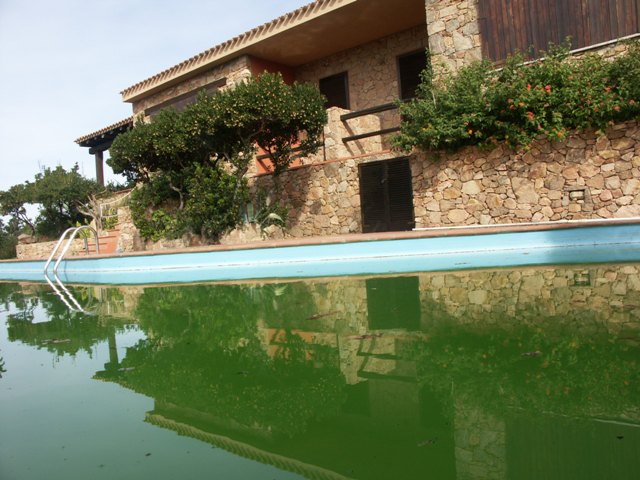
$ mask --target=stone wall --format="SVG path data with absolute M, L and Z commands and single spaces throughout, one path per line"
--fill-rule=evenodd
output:
M 433 64 L 436 69 L 442 65 L 451 70 L 456 70 L 462 66 L 471 62 L 482 58 L 480 31 L 478 20 L 477 0 L 426 0 L 426 14 L 429 37 L 429 46 L 432 56 Z
M 536 141 L 527 153 L 516 153 L 499 147 L 490 152 L 470 147 L 456 153 L 444 155 L 437 162 L 425 155 L 418 155 L 413 158 L 412 167 L 414 178 L 414 202 L 417 227 L 550 221 L 640 216 L 640 130 L 636 121 L 611 127 L 604 136 L 598 136 L 592 131 L 578 133 L 561 142 Z
M 578 133 L 561 142 L 535 141 L 529 151 L 517 153 L 501 147 L 488 151 L 476 148 L 467 148 L 455 153 L 441 154 L 438 158 L 420 153 L 411 156 L 416 227 L 432 227 L 608 218 L 640 217 L 640 128 L 636 122 L 614 125 L 601 137 L 590 131 Z M 272 196 L 290 208 L 288 235 L 295 237 L 328 235 L 361 232 L 360 199 L 358 165 L 365 162 L 397 157 L 398 153 L 382 152 L 376 155 L 355 157 L 342 161 L 321 162 L 286 172 L 279 177 L 277 189 L 271 176 L 258 177 L 254 185 L 281 194 Z
M 251 76 L 249 57 L 243 56 L 212 68 L 188 80 L 149 96 L 139 101 L 133 102 L 133 112 L 134 116 L 142 113 L 149 108 L 156 106 L 187 93 L 196 91 L 219 80 L 226 78 L 226 85 L 221 89 L 231 88 L 241 81 Z
M 473 407 L 468 403 L 457 397 L 454 402 L 455 446 L 456 471 L 458 480 L 499 480 L 507 478 L 507 442 L 505 419 L 497 418 L 477 407 Z
M 480 331 L 497 328 L 508 330 L 527 326 L 533 328 L 542 327 L 550 334 L 562 335 L 568 332 L 590 338 L 599 335 L 616 335 L 640 332 L 640 268 L 634 265 L 593 266 L 541 267 L 512 270 L 480 271 L 466 271 L 419 274 L 423 329 L 455 325 Z
M 28 244 L 18 244 L 16 247 L 17 260 L 46 260 L 52 252 L 58 240 L 54 241 L 50 241 Z M 66 255 L 67 257 L 72 256 L 78 256 L 85 255 L 86 252 L 84 240 L 76 238 L 70 247 Z M 61 248 L 64 248 L 64 243 Z
M 283 173 L 278 179 L 268 176 L 257 178 L 256 186 L 272 192 L 279 191 L 279 195 L 272 194 L 273 201 L 280 201 L 289 208 L 287 232 L 291 237 L 301 237 L 362 232 L 361 222 L 358 174 L 359 159 L 348 160 L 316 164 Z M 278 182 L 278 187 L 274 186 L 274 181 Z

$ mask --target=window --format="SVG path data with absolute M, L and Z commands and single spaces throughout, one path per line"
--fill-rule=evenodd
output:
M 350 108 L 349 104 L 348 85 L 348 77 L 346 72 L 341 73 L 320 79 L 319 86 L 320 91 L 327 99 L 325 106 L 325 108 L 335 107 L 334 106 L 346 109 Z
M 415 98 L 417 89 L 421 82 L 421 73 L 427 68 L 427 59 L 425 51 L 420 51 L 398 57 L 398 66 L 400 85 L 400 97 L 403 101 Z

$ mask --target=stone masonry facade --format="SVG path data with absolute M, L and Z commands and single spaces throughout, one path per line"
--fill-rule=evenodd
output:
M 640 132 L 636 122 L 612 126 L 603 137 L 591 132 L 578 132 L 563 142 L 536 141 L 528 152 L 515 152 L 499 147 L 491 151 L 467 148 L 455 153 L 430 154 L 415 152 L 408 155 L 413 177 L 414 209 L 416 228 L 640 216 L 640 147 L 636 147 Z M 318 153 L 298 162 L 296 167 L 276 178 L 258 173 L 254 165 L 249 171 L 251 188 L 271 191 L 271 201 L 277 201 L 289 208 L 288 229 L 256 234 L 255 229 L 239 229 L 222 239 L 222 243 L 254 241 L 260 238 L 301 237 L 362 232 L 359 180 L 359 164 L 406 156 L 391 149 L 390 136 L 378 136 L 344 143 L 346 137 L 398 125 L 398 111 L 380 112 L 345 121 L 340 118 L 347 110 L 331 108 L 323 145 Z M 453 70 L 482 57 L 477 0 L 425 0 L 426 25 L 412 28 L 292 69 L 286 69 L 297 81 L 316 83 L 322 78 L 347 71 L 351 112 L 395 101 L 399 95 L 398 56 L 429 48 L 436 68 L 440 66 Z M 134 111 L 141 111 L 222 78 L 227 78 L 227 88 L 256 72 L 251 59 L 245 55 L 134 104 Z M 604 55 L 616 55 L 624 50 L 624 46 L 611 46 L 603 49 Z
M 264 70 L 281 71 L 285 79 L 318 84 L 320 79 L 343 72 L 347 73 L 350 111 L 335 107 L 328 110 L 329 121 L 324 130 L 323 144 L 317 154 L 296 161 L 295 166 L 276 179 L 253 162 L 248 173 L 251 189 L 266 189 L 272 202 L 280 202 L 289 209 L 288 228 L 263 231 L 254 226 L 240 228 L 221 239 L 223 243 L 240 243 L 267 238 L 319 236 L 362 232 L 359 168 L 362 163 L 407 157 L 411 167 L 415 224 L 418 228 L 640 216 L 640 129 L 636 122 L 614 125 L 601 137 L 590 131 L 576 132 L 563 142 L 536 141 L 528 152 L 514 152 L 500 146 L 491 151 L 469 148 L 453 153 L 404 153 L 393 150 L 390 135 L 347 140 L 353 136 L 399 126 L 399 112 L 393 109 L 347 119 L 341 118 L 344 114 L 395 102 L 400 94 L 398 57 L 429 48 L 436 74 L 443 69 L 454 70 L 483 57 L 477 0 L 424 0 L 426 24 L 407 29 L 299 66 L 284 66 L 241 54 L 177 83 L 168 83 L 132 100 L 134 115 L 141 115 L 213 85 L 225 90 Z M 160 244 L 140 241 L 127 213 L 123 215 L 121 251 L 190 246 L 199 240 L 192 237 Z M 598 49 L 604 56 L 613 57 L 625 51 L 625 45 L 613 43 Z
M 514 152 L 501 147 L 489 151 L 471 148 L 437 157 L 421 153 L 409 156 L 412 171 L 415 220 L 417 228 L 565 220 L 640 217 L 640 128 L 635 121 L 613 126 L 602 137 L 591 131 L 576 133 L 563 142 L 535 141 L 529 152 Z M 372 156 L 317 163 L 284 173 L 277 181 L 281 201 L 290 208 L 288 235 L 295 237 L 355 233 L 361 231 L 360 199 L 358 165 L 368 161 L 398 157 L 397 151 Z M 258 178 L 256 184 L 268 190 L 274 190 L 272 176 Z
M 429 46 L 434 67 L 438 68 L 442 65 L 451 70 L 455 70 L 471 62 L 482 58 L 480 31 L 478 19 L 478 0 L 425 0 L 429 40 Z

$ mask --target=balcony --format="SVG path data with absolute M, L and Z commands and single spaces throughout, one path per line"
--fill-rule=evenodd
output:
M 356 111 L 333 107 L 327 110 L 328 116 L 328 121 L 323 133 L 319 150 L 313 155 L 306 157 L 295 156 L 289 168 L 291 170 L 314 164 L 346 160 L 370 156 L 389 154 L 391 150 L 390 134 L 400 131 L 400 116 L 397 103 L 384 104 Z M 265 152 L 259 151 L 256 157 L 256 175 L 263 175 L 272 173 L 273 169 L 268 156 Z

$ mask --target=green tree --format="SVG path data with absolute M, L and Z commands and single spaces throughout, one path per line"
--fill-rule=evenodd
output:
M 0 192 L 0 215 L 5 216 L 10 216 L 18 227 L 25 227 L 29 230 L 31 234 L 35 234 L 35 226 L 32 221 L 28 216 L 26 211 L 25 204 L 31 203 L 32 197 L 32 184 L 26 181 L 25 183 L 12 186 L 6 191 Z
M 35 176 L 34 181 L 16 185 L 5 191 L 0 193 L 0 214 L 11 216 L 13 222 L 12 227 L 15 232 L 26 228 L 31 234 L 35 233 L 48 237 L 55 237 L 59 235 L 67 228 L 79 222 L 84 223 L 87 217 L 79 211 L 79 207 L 85 203 L 90 195 L 102 190 L 101 186 L 94 181 L 83 177 L 79 172 L 79 168 L 76 163 L 68 172 L 61 165 L 53 169 L 45 168 Z M 25 204 L 36 204 L 40 207 L 38 216 L 34 223 L 27 215 Z
M 212 239 L 241 222 L 241 212 L 247 200 L 245 175 L 258 147 L 263 149 L 272 161 L 275 176 L 286 170 L 293 158 L 293 154 L 308 155 L 316 151 L 326 116 L 323 97 L 314 86 L 297 84 L 286 85 L 280 74 L 266 74 L 250 79 L 234 88 L 209 96 L 203 93 L 196 102 L 180 112 L 171 109 L 163 110 L 148 123 L 140 122 L 132 130 L 117 137 L 111 147 L 109 164 L 115 172 L 124 174 L 128 180 L 143 183 L 132 199 L 133 220 L 145 237 L 178 236 L 189 230 Z
M 88 196 L 99 191 L 102 187 L 94 181 L 83 177 L 79 172 L 79 168 L 76 163 L 69 171 L 58 165 L 55 169 L 45 168 L 35 176 L 35 180 L 31 185 L 30 203 L 40 204 L 39 216 L 36 220 L 36 230 L 40 235 L 54 237 L 60 235 L 65 229 L 78 223 L 84 223 L 87 217 L 78 211 L 79 206 L 87 201 Z
M 4 220 L 0 219 L 0 259 L 16 258 L 16 252 L 15 248 L 18 241 L 18 236 L 21 230 L 17 221 L 13 217 L 5 224 Z

